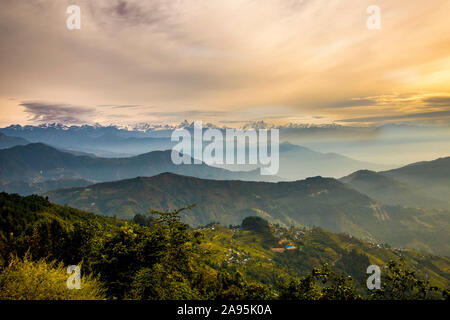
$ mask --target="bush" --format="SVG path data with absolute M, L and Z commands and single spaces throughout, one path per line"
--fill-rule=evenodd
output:
M 66 272 L 66 269 L 61 262 L 58 264 L 54 261 L 48 262 L 43 259 L 36 261 L 32 261 L 27 255 L 22 259 L 17 257 L 13 257 L 5 268 L 0 271 L 0 300 L 90 300 L 105 299 L 104 291 L 97 280 L 88 275 L 81 278 L 81 289 L 68 289 L 66 284 L 69 276 Z
M 428 281 L 420 278 L 415 271 L 407 267 L 404 259 L 397 261 L 391 260 L 386 268 L 385 275 L 382 279 L 382 288 L 369 293 L 369 297 L 373 299 L 390 300 L 413 300 L 436 299 L 446 299 L 446 289 L 442 292 L 436 287 L 430 285 Z
M 133 281 L 131 293 L 129 298 L 143 300 L 186 300 L 199 299 L 199 295 L 194 288 L 192 288 L 188 280 L 181 274 L 174 272 L 169 273 L 165 270 L 164 266 L 160 264 L 156 264 L 151 269 L 147 268 L 142 269 L 137 273 L 134 281 Z
M 268 222 L 264 219 L 260 217 L 256 216 L 249 216 L 251 217 L 246 217 L 242 222 L 242 228 L 245 230 L 249 230 L 264 234 L 270 234 L 270 227 Z
M 362 298 L 356 293 L 353 283 L 353 279 L 349 276 L 340 275 L 331 270 L 327 264 L 323 264 L 320 268 L 314 268 L 310 274 L 301 278 L 290 278 L 286 281 L 280 283 L 280 299 L 285 300 L 358 300 Z

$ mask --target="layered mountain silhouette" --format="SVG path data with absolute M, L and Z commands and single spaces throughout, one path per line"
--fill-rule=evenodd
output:
M 19 145 L 24 145 L 29 143 L 27 140 L 19 137 L 14 137 L 8 136 L 0 132 L 0 149 L 4 149 L 13 147 Z
M 385 175 L 393 178 L 402 183 L 414 186 L 416 190 L 428 196 L 449 202 L 450 196 L 450 157 L 445 157 L 430 161 L 424 161 L 411 164 L 400 168 L 382 172 Z
M 320 226 L 333 232 L 345 232 L 363 239 L 379 242 L 386 242 L 395 246 L 416 248 L 439 253 L 450 254 L 448 223 L 449 212 L 444 210 L 427 210 L 383 205 L 363 194 L 350 188 L 336 179 L 316 177 L 294 182 L 267 183 L 263 182 L 207 180 L 167 173 L 151 177 L 141 177 L 120 181 L 96 184 L 86 187 L 57 190 L 46 194 L 51 201 L 100 214 L 128 218 L 145 213 L 150 209 L 163 210 L 171 210 L 191 204 L 197 205 L 193 210 L 185 213 L 183 219 L 194 226 L 215 222 L 226 224 L 238 224 L 246 216 L 257 215 L 280 225 Z
M 171 151 L 156 151 L 129 158 L 100 158 L 83 155 L 75 155 L 69 152 L 64 152 L 41 143 L 37 143 L 0 150 L 0 177 L 2 184 L 6 186 L 14 182 L 17 187 L 19 182 L 26 183 L 47 183 L 48 180 L 73 179 L 80 181 L 88 180 L 94 182 L 110 181 L 131 178 L 139 176 L 152 176 L 164 172 L 172 172 L 190 176 L 215 179 L 242 180 L 255 180 L 274 179 L 273 177 L 260 175 L 258 170 L 247 172 L 232 172 L 203 164 L 190 165 L 186 164 L 174 165 L 171 159 Z M 5 192 L 9 189 L 4 187 Z
M 286 179 L 293 180 L 302 179 L 318 175 L 326 177 L 339 177 L 361 169 L 381 170 L 386 168 L 386 166 L 367 162 L 360 161 L 335 153 L 325 153 L 314 151 L 308 148 L 288 143 L 284 143 L 280 145 L 280 169 L 278 175 Z
M 67 149 L 93 153 L 98 156 L 111 157 L 121 157 L 135 155 L 156 150 L 166 150 L 171 148 L 172 144 L 169 138 L 150 137 L 147 133 L 139 131 L 132 131 L 119 128 L 115 126 L 93 126 L 89 125 L 75 126 L 67 126 L 60 124 L 48 124 L 37 126 L 28 126 L 12 125 L 8 127 L 0 129 L 1 133 L 11 136 L 23 138 L 32 143 L 42 143 L 53 146 L 59 149 Z
M 418 188 L 408 184 L 399 182 L 389 176 L 379 173 L 367 170 L 361 170 L 340 179 L 339 180 L 347 184 L 353 188 L 377 200 L 386 204 L 408 206 L 413 207 L 436 208 L 450 208 L 450 202 L 436 198 L 431 195 L 424 195 Z
M 86 186 L 90 185 L 94 182 L 88 180 L 82 179 L 76 179 L 65 178 L 61 179 L 51 180 L 46 180 L 39 182 L 32 183 L 32 182 L 17 181 L 7 182 L 0 182 L 0 190 L 10 193 L 16 193 L 22 195 L 41 194 L 45 192 L 50 190 L 54 190 L 64 188 Z
M 52 190 L 46 194 L 55 202 L 106 215 L 129 219 L 138 213 L 145 213 L 150 209 L 169 210 L 196 203 L 197 207 L 182 218 L 193 225 L 203 225 L 214 221 L 226 224 L 237 224 L 249 215 L 258 215 L 280 225 L 320 226 L 334 232 L 345 232 L 367 240 L 449 254 L 449 240 L 450 158 L 443 158 L 432 161 L 415 163 L 398 169 L 382 171 L 359 170 L 338 180 L 331 178 L 315 177 L 297 181 L 272 183 L 282 178 L 260 175 L 259 170 L 243 171 L 231 171 L 202 164 L 196 165 L 174 165 L 171 159 L 171 151 L 155 151 L 128 158 L 105 158 L 93 156 L 76 151 L 63 151 L 41 143 L 33 143 L 0 150 L 0 190 L 22 194 L 43 193 Z M 315 163 L 325 171 L 339 161 L 359 167 L 367 164 L 334 154 L 319 153 L 296 145 L 282 144 L 280 148 L 280 173 L 301 171 L 302 163 Z M 286 159 L 298 159 L 290 164 Z
M 303 146 L 292 144 L 288 142 L 284 142 L 279 144 L 279 172 L 276 174 L 284 181 L 292 181 L 320 175 L 320 176 L 337 178 L 361 169 L 382 170 L 390 167 L 383 165 L 360 161 L 335 153 L 322 153 Z M 258 165 L 240 165 L 235 164 L 231 165 L 220 165 L 221 168 L 237 171 L 243 171 L 255 169 Z M 248 146 L 246 146 L 246 151 L 248 155 Z
M 387 204 L 432 208 L 450 208 L 450 157 L 429 161 L 421 162 L 408 165 L 397 169 L 386 171 L 376 172 L 365 170 L 360 170 L 340 179 L 340 180 L 355 189 L 370 196 L 375 199 Z
M 114 126 L 65 126 L 58 123 L 38 126 L 24 126 L 14 125 L 0 130 L 5 134 L 24 138 L 33 143 L 44 143 L 65 150 L 73 150 L 93 154 L 100 157 L 129 157 L 153 151 L 170 150 L 176 143 L 170 140 L 172 131 L 175 127 L 162 129 L 144 126 L 145 130 L 128 130 Z M 393 168 L 389 166 L 356 160 L 337 153 L 325 153 L 316 151 L 306 147 L 285 142 L 280 144 L 280 170 L 278 176 L 283 180 L 295 180 L 318 175 L 337 178 L 362 169 L 366 169 L 378 171 Z M 338 132 L 345 131 L 345 135 L 349 134 L 348 129 L 355 135 L 362 134 L 359 130 L 346 128 L 338 126 L 328 126 L 318 127 L 314 126 L 300 127 L 289 126 L 281 128 L 281 139 L 291 136 L 293 130 L 305 137 L 314 133 L 323 138 L 321 134 L 325 132 L 329 135 L 336 136 Z M 231 165 L 227 164 L 216 167 L 234 171 L 247 171 L 256 169 L 257 165 Z M 263 122 L 257 122 L 243 129 L 251 129 L 272 128 Z M 186 121 L 176 126 L 188 130 L 193 134 L 193 124 Z M 222 127 L 221 132 L 225 137 L 226 133 Z M 204 128 L 209 127 L 206 123 Z M 306 139 L 305 143 L 310 140 Z

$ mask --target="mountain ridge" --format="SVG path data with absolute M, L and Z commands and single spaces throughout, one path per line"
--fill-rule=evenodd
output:
M 4 134 L 0 132 L 0 149 L 4 149 L 13 147 L 19 145 L 24 145 L 29 143 L 27 140 L 19 137 L 9 136 Z
M 384 205 L 332 178 L 315 177 L 291 182 L 279 182 L 273 183 L 263 182 L 210 180 L 183 176 L 171 173 L 164 173 L 151 177 L 143 177 L 91 185 L 83 188 L 71 188 L 45 193 L 53 202 L 104 215 L 130 218 L 137 214 L 145 214 L 149 209 L 162 210 L 171 210 L 193 204 L 197 204 L 195 208 L 181 217 L 193 226 L 216 222 L 226 225 L 239 223 L 246 216 L 257 215 L 274 223 L 286 226 L 294 225 L 311 227 L 320 226 L 332 232 L 345 232 L 366 240 L 389 243 L 396 246 L 415 248 L 432 252 L 450 253 L 448 227 L 448 211 L 430 210 Z M 440 237 L 430 238 L 434 234 Z
M 359 170 L 349 175 L 338 179 L 354 189 L 359 191 L 383 203 L 390 205 L 398 205 L 414 207 L 437 208 L 450 208 L 450 203 L 447 201 L 421 194 L 417 188 L 408 184 L 397 181 L 394 177 L 381 173 L 368 170 Z
M 36 143 L 23 146 L 18 146 L 7 149 L 0 150 L 0 178 L 3 183 L 20 181 L 30 183 L 42 182 L 47 180 L 68 179 L 82 179 L 95 182 L 110 181 L 131 178 L 138 176 L 152 176 L 166 171 L 207 178 L 220 179 L 232 179 L 270 180 L 275 178 L 267 176 L 260 176 L 259 171 L 243 172 L 232 172 L 202 164 L 190 165 L 186 164 L 174 165 L 171 159 L 171 151 L 154 151 L 134 157 L 124 158 L 96 158 L 85 155 L 75 155 L 70 152 L 65 152 L 41 143 Z
M 450 209 L 450 157 L 442 157 L 429 161 L 422 161 L 414 163 L 398 168 L 386 171 L 381 171 L 377 172 L 360 170 L 349 175 L 341 178 L 339 180 L 346 183 L 350 186 L 380 201 L 388 204 Z

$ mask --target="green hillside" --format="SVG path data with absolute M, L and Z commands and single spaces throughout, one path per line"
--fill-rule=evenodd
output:
M 433 279 L 434 285 L 445 286 L 450 283 L 450 258 L 442 256 L 436 256 L 413 250 L 396 250 L 360 240 L 346 234 L 337 234 L 329 232 L 321 228 L 314 228 L 309 230 L 298 228 L 283 228 L 272 226 L 273 239 L 263 234 L 252 231 L 225 227 L 218 225 L 210 225 L 206 228 L 202 228 L 206 241 L 203 245 L 211 254 L 210 258 L 214 266 L 227 265 L 241 271 L 253 280 L 269 283 L 273 277 L 272 269 L 278 269 L 282 272 L 299 276 L 306 276 L 312 268 L 326 263 L 338 272 L 350 275 L 362 286 L 367 276 L 366 269 L 370 264 L 386 265 L 388 261 L 403 258 L 421 274 Z M 273 253 L 272 248 L 283 248 L 286 243 L 296 248 Z
M 385 206 L 334 179 L 317 177 L 291 182 L 268 183 L 260 182 L 206 180 L 166 173 L 157 176 L 146 178 L 142 177 L 114 182 L 103 183 L 81 188 L 62 189 L 47 194 L 53 202 L 70 206 L 100 214 L 128 219 L 139 213 L 145 213 L 149 207 L 159 210 L 171 210 L 195 203 L 196 208 L 182 215 L 183 221 L 195 226 L 216 222 L 224 224 L 239 224 L 245 217 L 255 215 L 260 216 L 272 222 L 288 227 L 292 225 L 308 227 L 318 226 L 333 232 L 345 232 L 362 239 L 380 243 L 386 242 L 396 247 L 414 248 L 431 252 L 450 255 L 449 212 L 445 210 L 419 209 L 397 206 Z
M 55 263 L 80 265 L 87 283 L 82 298 L 158 299 L 303 299 L 416 298 L 442 298 L 441 292 L 450 284 L 450 259 L 412 250 L 393 250 L 362 241 L 348 235 L 331 233 L 322 229 L 284 228 L 259 218 L 246 218 L 240 226 L 226 227 L 214 224 L 193 229 L 178 220 L 181 209 L 173 212 L 155 212 L 152 218 L 137 218 L 143 225 L 95 215 L 67 207 L 55 205 L 38 196 L 22 197 L 0 192 L 0 298 L 9 299 L 12 288 L 30 298 L 76 298 L 60 287 L 66 285 L 62 275 L 63 266 L 55 267 Z M 366 269 L 369 264 L 378 264 L 382 269 L 383 291 L 369 292 L 365 289 Z M 388 291 L 393 280 L 407 285 L 401 295 Z M 43 271 L 52 277 L 35 278 Z M 35 284 L 32 292 L 23 290 Z M 419 279 L 429 279 L 428 284 Z M 288 244 L 290 249 L 282 250 Z

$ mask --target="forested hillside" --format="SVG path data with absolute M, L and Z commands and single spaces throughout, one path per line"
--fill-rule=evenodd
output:
M 319 226 L 331 232 L 345 232 L 366 240 L 382 243 L 386 242 L 396 247 L 409 247 L 436 253 L 450 255 L 449 211 L 384 205 L 332 178 L 314 177 L 299 181 L 272 183 L 240 181 L 223 181 L 200 179 L 167 173 L 151 177 L 142 177 L 126 180 L 98 184 L 82 188 L 74 188 L 58 190 L 47 194 L 53 202 L 104 215 L 130 219 L 136 214 L 145 212 L 150 208 L 161 210 L 172 210 L 194 203 L 198 204 L 193 210 L 182 214 L 183 221 L 195 226 L 203 225 L 212 222 L 219 222 L 225 225 L 238 224 L 247 216 L 258 215 L 272 222 L 288 227 L 292 225 L 308 227 Z
M 149 215 L 138 215 L 131 221 L 119 220 L 52 204 L 42 197 L 34 196 L 25 197 L 0 193 L 0 298 L 5 299 L 112 299 L 372 299 L 445 298 L 450 281 L 450 259 L 411 250 L 393 250 L 359 240 L 344 234 L 333 234 L 322 229 L 284 228 L 258 217 L 248 217 L 238 226 L 227 227 L 215 224 L 194 228 L 180 221 L 180 214 L 189 208 L 166 212 L 151 211 Z M 383 289 L 369 292 L 365 289 L 366 269 L 369 264 L 378 264 L 383 270 Z M 84 276 L 82 289 L 69 291 L 63 276 L 64 266 L 78 264 Z M 402 290 L 391 290 L 394 283 L 406 284 Z

